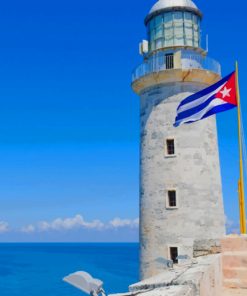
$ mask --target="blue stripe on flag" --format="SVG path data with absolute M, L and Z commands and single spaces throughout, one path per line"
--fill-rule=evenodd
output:
M 215 114 L 218 113 L 232 109 L 236 107 L 237 106 L 229 103 L 225 103 L 227 104 L 219 105 L 214 107 L 204 115 L 201 119 L 203 119 L 210 116 Z
M 180 107 L 186 104 L 196 100 L 200 97 L 204 96 L 215 90 L 228 81 L 230 78 L 235 72 L 233 72 L 227 76 L 213 85 L 206 88 L 198 92 L 197 93 L 190 96 L 182 101 L 178 107 L 177 110 L 178 111 Z
M 213 107 L 210 111 L 207 112 L 204 116 L 197 120 L 198 121 L 199 121 L 206 118 L 216 114 L 217 113 L 223 112 L 234 108 L 237 106 L 232 104 L 227 103 L 225 104 Z M 197 121 L 187 121 L 189 122 L 184 122 L 184 124 L 190 124 L 195 122 Z M 179 123 L 174 125 L 175 127 L 179 126 Z
M 190 116 L 195 114 L 199 112 L 209 105 L 215 98 L 215 95 L 214 95 L 212 96 L 208 99 L 208 100 L 201 104 L 196 106 L 195 107 L 179 113 L 178 114 L 175 120 L 175 121 L 179 121 L 185 118 L 190 117 Z

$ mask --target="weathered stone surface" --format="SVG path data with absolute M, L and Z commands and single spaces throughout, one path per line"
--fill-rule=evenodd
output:
M 189 285 L 193 289 L 194 295 L 199 296 L 217 296 L 221 295 L 222 287 L 222 272 L 221 255 L 213 255 L 209 256 L 203 257 L 197 259 L 198 263 L 194 265 L 190 268 L 173 282 L 173 284 L 184 285 Z
M 194 296 L 192 289 L 188 286 L 183 286 L 185 285 L 181 286 L 175 286 L 159 288 L 150 290 L 151 291 L 145 290 L 146 291 L 133 292 L 122 294 L 114 294 L 108 296 L 134 296 L 138 295 L 143 296 Z
M 234 289 L 245 289 L 246 291 L 246 296 L 247 294 L 247 279 L 242 279 L 239 278 L 235 279 L 224 279 L 224 287 Z
M 246 296 L 247 294 L 247 293 L 246 289 L 238 289 L 224 288 L 222 292 L 222 296 Z
M 140 210 L 141 278 L 145 279 L 163 271 L 167 267 L 157 262 L 157 258 L 170 259 L 169 247 L 178 247 L 178 255 L 186 255 L 191 258 L 195 255 L 205 255 L 220 252 L 219 239 L 225 235 L 225 220 L 223 207 L 216 125 L 214 116 L 191 125 L 184 125 L 177 128 L 173 127 L 177 107 L 184 98 L 204 88 L 206 84 L 190 82 L 178 82 L 154 86 L 141 93 L 141 159 Z M 167 193 L 169 189 L 177 190 L 178 207 L 174 209 L 167 209 Z M 175 156 L 171 157 L 166 155 L 166 141 L 169 137 L 175 139 Z
M 223 257 L 223 262 L 224 268 L 238 268 L 242 267 L 247 269 L 247 251 L 243 251 L 241 252 L 224 252 Z
M 240 235 L 242 236 L 236 235 L 229 235 L 221 240 L 221 243 L 222 249 L 224 252 L 233 251 L 247 251 L 247 235 Z
M 231 235 L 233 236 L 228 236 L 223 239 L 221 243 L 222 245 L 222 252 L 223 274 L 224 279 L 223 282 L 224 287 L 231 288 L 237 288 L 246 289 L 246 296 L 247 294 L 247 236 L 245 235 L 240 236 L 236 235 Z
M 180 267 L 176 266 L 175 270 L 168 270 L 161 273 L 157 275 L 130 286 L 129 289 L 132 293 L 141 293 L 145 291 L 155 290 L 159 288 L 162 288 L 167 286 L 171 287 L 176 286 L 189 286 L 191 289 L 191 295 L 196 296 L 220 296 L 222 291 L 222 272 L 221 255 L 220 254 L 216 255 L 212 255 L 194 259 L 194 263 L 189 265 Z
M 216 240 L 212 240 L 208 239 L 209 240 L 202 239 L 204 240 L 197 240 L 194 242 L 193 249 L 193 253 L 194 257 L 205 256 L 205 255 L 216 254 L 221 253 L 221 248 L 220 239 Z
M 225 267 L 223 271 L 223 275 L 225 279 L 236 279 L 247 280 L 247 268 L 245 267 L 234 267 L 236 268 L 231 267 L 227 268 Z
M 129 285 L 129 290 L 132 292 L 142 290 L 153 289 L 155 288 L 167 286 L 172 284 L 173 281 L 177 278 L 184 272 L 189 268 L 187 267 L 180 267 L 182 268 L 177 268 L 170 270 L 165 271 L 157 275 L 130 286 Z

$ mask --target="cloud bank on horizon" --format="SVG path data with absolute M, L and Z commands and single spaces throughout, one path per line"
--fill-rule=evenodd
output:
M 59 233 L 65 235 L 65 237 L 71 233 L 75 233 L 79 234 L 83 231 L 87 231 L 87 233 L 101 233 L 101 237 L 107 232 L 108 234 L 113 232 L 124 233 L 125 231 L 125 237 L 128 237 L 129 232 L 132 231 L 132 236 L 130 240 L 138 241 L 139 218 L 131 219 L 124 219 L 117 217 L 113 219 L 106 222 L 97 219 L 90 221 L 85 220 L 81 214 L 74 215 L 76 216 L 65 218 L 57 218 L 53 220 L 49 221 L 39 221 L 35 223 L 27 225 L 17 228 L 13 228 L 8 222 L 4 221 L 0 221 L 0 237 L 9 233 L 17 233 L 29 236 L 33 234 L 38 234 L 40 235 L 48 233 L 52 235 Z M 231 233 L 234 234 L 239 233 L 239 223 L 232 220 L 226 217 L 226 230 L 227 234 Z
M 115 218 L 107 222 L 103 222 L 99 220 L 86 221 L 82 215 L 78 214 L 73 217 L 66 218 L 62 219 L 63 218 L 57 218 L 51 221 L 40 221 L 34 224 L 29 224 L 17 229 L 11 228 L 8 222 L 4 221 L 0 221 L 0 234 L 13 231 L 28 234 L 36 232 L 57 232 L 70 231 L 82 229 L 101 231 L 107 230 L 111 230 L 124 228 L 139 229 L 139 218 L 133 219 L 127 219 Z

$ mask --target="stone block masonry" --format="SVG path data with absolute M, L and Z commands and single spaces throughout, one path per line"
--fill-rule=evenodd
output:
M 240 289 L 245 290 L 247 296 L 247 236 L 241 236 L 233 235 L 225 238 L 221 241 L 222 247 L 222 253 L 223 275 L 223 287 L 230 289 Z
M 178 82 L 154 86 L 140 93 L 141 99 L 141 156 L 140 213 L 141 274 L 142 280 L 161 272 L 164 267 L 159 262 L 159 258 L 166 260 L 171 259 L 170 250 L 171 246 L 177 248 L 179 256 L 186 256 L 190 258 L 220 252 L 220 238 L 225 235 L 224 216 L 217 136 L 215 116 L 190 125 L 184 125 L 174 129 L 173 124 L 176 114 L 176 109 L 181 101 L 188 96 L 206 87 L 206 85 L 192 82 Z M 167 196 L 169 190 L 176 190 L 177 205 L 174 209 L 167 206 Z M 175 147 L 175 155 L 167 155 L 166 139 L 174 139 Z
M 202 256 L 192 260 L 191 264 L 181 265 L 176 265 L 172 268 L 165 270 L 154 276 L 132 285 L 129 288 L 130 293 L 120 294 L 114 294 L 118 296 L 134 296 L 138 295 L 145 296 L 243 296 L 247 296 L 247 236 L 228 236 L 221 240 L 221 254 Z
M 167 270 L 155 276 L 135 284 L 129 287 L 130 293 L 124 294 L 117 294 L 113 296 L 133 296 L 137 295 L 148 296 L 168 296 L 172 295 L 177 296 L 221 296 L 221 281 L 222 283 L 221 274 L 221 255 L 211 255 L 195 259 L 193 264 L 185 266 L 177 266 L 173 269 Z

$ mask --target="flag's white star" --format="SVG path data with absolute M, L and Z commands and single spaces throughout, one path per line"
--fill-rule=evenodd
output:
M 228 97 L 230 97 L 230 93 L 232 89 L 231 88 L 227 89 L 226 85 L 223 90 L 219 92 L 222 93 L 223 98 Z

